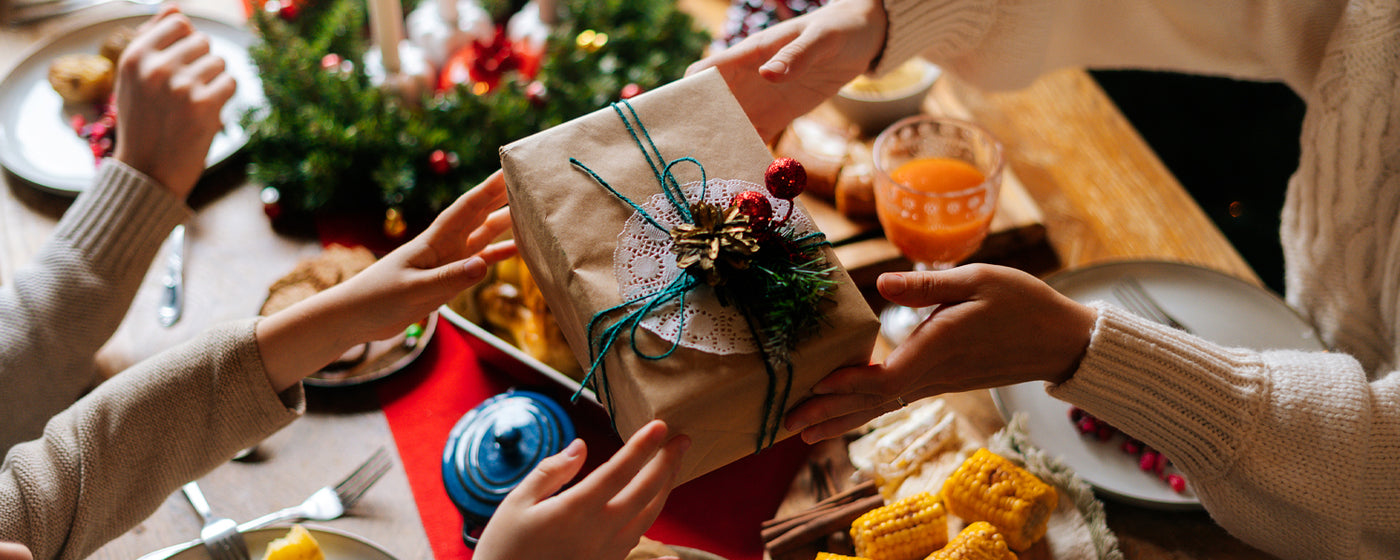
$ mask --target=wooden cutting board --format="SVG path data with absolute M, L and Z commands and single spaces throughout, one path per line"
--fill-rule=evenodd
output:
M 877 276 L 882 272 L 912 269 L 912 264 L 885 238 L 878 222 L 851 219 L 844 215 L 828 200 L 808 193 L 803 195 L 801 199 L 818 226 L 833 244 L 837 255 L 856 283 L 863 288 L 872 287 Z M 995 261 L 1007 259 L 1030 250 L 1052 252 L 1047 242 L 1043 214 L 1009 165 L 1004 172 L 1000 196 L 989 234 L 982 247 L 969 261 Z M 972 120 L 970 111 L 955 98 L 953 84 L 946 78 L 941 78 L 935 83 L 923 105 L 924 113 Z M 830 103 L 824 103 L 806 117 L 839 128 L 849 127 L 848 121 Z M 874 137 L 861 137 L 857 141 L 861 146 L 852 148 L 869 150 Z

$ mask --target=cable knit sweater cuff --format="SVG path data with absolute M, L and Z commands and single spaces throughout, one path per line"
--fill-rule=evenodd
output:
M 1049 395 L 1073 403 L 1163 452 L 1188 472 L 1211 476 L 1227 469 L 1244 441 L 1248 441 L 1258 425 L 1270 386 L 1261 357 L 1255 352 L 1224 348 L 1179 331 L 1146 320 L 1102 302 L 1090 304 L 1100 313 L 1086 355 L 1069 381 L 1048 387 Z
M 907 60 L 925 51 L 939 55 L 952 56 L 973 48 L 990 24 L 990 14 L 984 7 L 976 3 L 951 1 L 933 2 L 917 0 L 884 0 L 888 23 L 885 46 L 876 65 L 871 71 L 877 75 L 888 72 Z
M 151 178 L 113 158 L 107 158 L 101 166 L 91 188 L 79 196 L 65 214 L 55 233 L 56 237 L 70 239 L 74 247 L 94 259 L 94 266 L 101 270 L 124 270 L 129 267 L 144 271 L 149 266 L 151 256 L 145 253 L 158 246 L 172 228 L 192 215 L 192 211 L 180 200 Z

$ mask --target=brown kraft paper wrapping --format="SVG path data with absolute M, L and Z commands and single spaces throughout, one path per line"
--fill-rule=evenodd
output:
M 586 372 L 590 365 L 587 325 L 595 313 L 623 303 L 614 273 L 614 250 L 623 225 L 634 210 L 569 162 L 571 156 L 590 168 L 617 190 L 640 205 L 661 188 L 624 122 L 610 106 L 505 146 L 500 151 L 519 248 L 576 356 Z M 684 458 L 678 482 L 690 480 L 756 451 L 769 382 L 759 353 L 722 355 L 681 347 L 663 360 L 646 360 L 636 355 L 625 333 L 604 358 L 614 423 L 624 439 L 654 418 L 665 420 L 673 433 L 687 433 L 694 442 Z M 709 179 L 741 179 L 761 186 L 772 157 L 718 73 L 710 69 L 629 100 L 666 162 L 688 156 L 701 162 Z M 801 343 L 793 354 L 793 380 L 789 398 L 778 408 L 784 412 L 810 395 L 810 387 L 838 367 L 868 363 L 878 329 L 877 319 L 843 268 L 833 272 L 840 285 L 823 308 L 826 321 L 820 332 Z M 637 347 L 650 354 L 662 353 L 670 344 L 645 329 L 637 329 Z M 699 169 L 689 164 L 673 168 L 681 184 L 699 180 Z M 686 296 L 686 301 L 715 301 L 704 285 Z M 826 258 L 839 267 L 835 254 L 827 247 Z M 780 428 L 776 441 L 793 435 Z

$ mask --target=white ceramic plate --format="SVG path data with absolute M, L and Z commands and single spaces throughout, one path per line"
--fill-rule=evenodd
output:
M 570 394 L 577 392 L 582 388 L 581 399 L 602 406 L 597 396 L 591 389 L 583 388 L 580 382 L 551 367 L 491 333 L 485 328 L 471 321 L 455 310 L 447 303 L 439 308 L 439 313 L 456 326 L 500 351 L 508 357 L 520 362 L 549 380 L 561 386 Z
M 149 18 L 148 14 L 101 21 L 57 34 L 53 40 L 30 51 L 0 83 L 0 164 L 21 178 L 39 187 L 62 195 L 75 196 L 87 188 L 95 173 L 92 156 L 86 141 L 73 131 L 70 124 L 72 114 L 81 113 L 91 122 L 97 115 L 93 107 L 68 105 L 49 84 L 47 78 L 50 63 L 59 56 L 72 53 L 98 53 L 101 42 L 112 32 L 122 27 L 134 27 Z M 248 47 L 256 40 L 249 30 L 211 19 L 189 16 L 196 28 L 209 36 L 212 52 L 225 60 L 228 73 L 238 82 L 236 95 L 224 106 L 221 115 L 225 127 L 213 140 L 207 159 L 208 166 L 213 167 L 236 153 L 246 143 L 247 135 L 238 122 L 247 109 L 265 104 L 261 82 L 248 54 Z
M 321 547 L 326 560 L 395 560 L 394 556 L 376 544 L 351 534 L 325 528 L 305 526 Z M 251 556 L 255 558 L 262 558 L 268 543 L 287 534 L 287 527 L 250 530 L 244 533 L 245 541 Z M 211 560 L 210 556 L 203 546 L 195 546 L 186 549 L 170 557 L 171 560 Z
M 1122 305 L 1112 292 L 1112 285 L 1124 276 L 1132 276 L 1169 313 L 1201 337 L 1228 346 L 1258 349 L 1324 350 L 1314 330 L 1295 311 L 1273 293 L 1220 272 L 1184 264 L 1153 261 L 1132 261 L 1105 264 L 1059 273 L 1046 281 L 1069 298 L 1082 302 L 1101 300 Z M 1023 412 L 1029 416 L 1029 435 L 1036 445 L 1061 458 L 1081 476 L 1103 494 L 1126 502 L 1163 509 L 1199 509 L 1200 503 L 1189 487 L 1185 493 L 1177 494 L 1154 475 L 1138 469 L 1136 459 L 1120 450 L 1118 437 L 1106 442 L 1080 435 L 1068 418 L 1069 404 L 1048 396 L 1041 381 L 994 389 L 992 395 L 1003 418 L 1009 419 L 1012 413 Z

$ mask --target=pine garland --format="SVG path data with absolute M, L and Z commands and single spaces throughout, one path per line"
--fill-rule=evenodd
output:
M 503 77 L 500 87 L 484 95 L 473 94 L 465 84 L 426 99 L 416 109 L 373 87 L 362 66 L 367 44 L 365 0 L 313 0 L 289 21 L 263 10 L 254 10 L 252 20 L 263 40 L 249 50 L 261 76 L 268 104 L 244 117 L 250 138 L 247 148 L 250 178 L 278 190 L 284 216 L 326 211 L 377 212 L 398 208 L 410 222 L 424 223 L 456 198 L 499 167 L 498 146 L 596 110 L 619 98 L 623 88 L 632 83 L 646 91 L 683 76 L 686 66 L 699 57 L 710 40 L 673 2 L 650 0 L 562 0 L 567 16 L 551 33 L 536 81 L 544 86 L 544 96 L 526 94 L 527 83 L 512 73 Z M 483 7 L 502 20 L 519 8 L 519 0 L 484 0 Z M 574 39 L 587 29 L 607 33 L 609 41 L 600 48 L 581 48 Z M 441 172 L 430 165 L 430 155 L 438 150 L 456 155 L 457 164 Z

